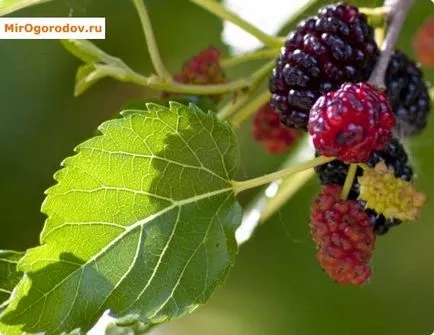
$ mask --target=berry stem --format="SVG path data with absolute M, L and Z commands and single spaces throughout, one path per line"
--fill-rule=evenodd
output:
M 235 103 L 232 100 L 223 107 L 217 115 L 220 120 L 225 120 L 239 110 L 243 106 L 252 98 L 254 90 L 256 89 L 265 77 L 267 77 L 274 65 L 274 59 L 264 65 L 255 72 L 251 77 L 252 82 L 248 85 L 248 90 L 243 96 L 239 97 Z
M 434 100 L 434 88 L 430 88 L 429 90 L 429 94 L 431 99 Z
M 283 178 L 302 171 L 322 165 L 334 160 L 336 158 L 332 157 L 319 156 L 306 162 L 300 163 L 266 175 L 248 180 L 244 181 L 232 181 L 234 191 L 237 193 L 269 183 L 275 180 Z
M 282 181 L 282 182 L 279 186 L 279 190 L 275 197 L 271 198 L 265 210 L 261 213 L 260 220 L 263 222 L 267 220 L 277 211 L 298 191 L 307 183 L 315 174 L 315 169 L 311 168 L 298 173 L 297 175 L 292 175 Z
M 167 70 L 164 65 L 161 57 L 159 51 L 156 41 L 152 26 L 149 15 L 143 0 L 132 0 L 138 13 L 147 44 L 147 47 L 154 67 L 157 74 L 162 78 L 169 80 L 171 79 L 171 74 Z
M 231 22 L 238 26 L 255 37 L 266 45 L 270 47 L 279 47 L 283 44 L 280 38 L 267 34 L 258 28 L 231 11 L 226 8 L 218 2 L 214 0 L 189 0 L 192 2 L 205 9 L 224 20 Z
M 245 210 L 243 216 L 242 222 L 236 231 L 236 240 L 239 245 L 250 239 L 257 227 L 262 223 L 266 221 L 282 207 L 310 178 L 314 173 L 314 169 L 308 169 L 285 178 L 271 182 L 255 197 Z M 282 169 L 310 158 L 314 152 L 311 142 L 308 136 L 303 136 L 300 142 L 287 157 L 280 167 Z
M 260 94 L 250 101 L 235 114 L 231 121 L 232 126 L 235 127 L 239 127 L 241 123 L 253 113 L 257 111 L 258 109 L 269 101 L 271 97 L 271 93 L 267 90 L 266 90 Z
M 234 56 L 224 59 L 220 61 L 220 65 L 224 68 L 228 68 L 247 62 L 256 60 L 260 60 L 274 58 L 279 54 L 281 48 L 268 48 L 242 54 Z
M 364 14 L 370 17 L 380 17 L 380 18 L 388 15 L 389 13 L 389 8 L 384 6 L 382 7 L 373 7 L 375 8 L 363 7 L 359 8 L 359 11 Z
M 386 36 L 381 48 L 381 54 L 376 66 L 369 80 L 370 83 L 378 87 L 385 88 L 384 79 L 387 68 L 400 32 L 409 10 L 413 4 L 415 0 L 395 0 L 391 2 L 389 9 L 389 23 Z
M 266 222 L 271 217 L 293 196 L 300 190 L 303 185 L 315 175 L 314 169 L 309 169 L 285 178 L 281 182 L 275 181 L 269 184 L 265 190 L 259 196 L 244 212 L 243 219 L 241 224 L 236 231 L 236 238 L 238 245 L 240 245 L 250 239 L 256 229 L 260 224 Z
M 349 168 L 343 187 L 341 195 L 341 199 L 345 200 L 347 199 L 350 192 L 356 175 L 358 164 L 350 164 Z
M 364 170 L 370 169 L 370 168 L 367 164 L 363 163 L 359 163 L 358 166 L 362 168 Z
M 375 28 L 374 35 L 375 33 L 375 40 L 377 44 L 378 45 L 382 45 L 384 41 L 385 36 L 385 32 L 384 27 L 377 27 L 379 28 Z

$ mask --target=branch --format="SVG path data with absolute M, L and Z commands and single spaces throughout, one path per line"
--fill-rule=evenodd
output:
M 149 15 L 143 0 L 133 0 L 133 2 L 139 15 L 145 37 L 147 43 L 147 47 L 155 70 L 160 77 L 170 80 L 171 76 L 165 67 L 161 58 L 156 41 Z
M 233 23 L 242 29 L 250 34 L 255 37 L 266 45 L 272 48 L 281 47 L 283 43 L 280 38 L 267 34 L 258 28 L 231 11 L 226 8 L 217 1 L 215 0 L 189 0 L 192 2 L 201 7 L 205 9 L 224 20 L 229 21 Z
M 369 80 L 372 84 L 378 87 L 385 87 L 384 80 L 385 74 L 396 43 L 409 10 L 413 4 L 415 0 L 386 0 L 385 5 L 388 9 L 390 17 L 389 18 L 389 22 L 387 34 L 381 48 L 381 54 L 376 66 Z
M 250 61 L 274 58 L 275 59 L 278 55 L 280 51 L 280 48 L 267 48 L 234 56 L 224 59 L 220 61 L 220 65 L 224 68 L 228 68 L 234 66 Z

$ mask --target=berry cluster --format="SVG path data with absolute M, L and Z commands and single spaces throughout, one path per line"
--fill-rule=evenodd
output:
M 408 156 L 397 138 L 417 135 L 425 128 L 431 104 L 427 86 L 420 68 L 401 51 L 395 51 L 390 60 L 385 77 L 386 90 L 382 90 L 367 82 L 380 54 L 374 38 L 373 29 L 368 23 L 366 17 L 356 7 L 342 3 L 322 7 L 315 16 L 300 22 L 295 31 L 289 34 L 278 57 L 269 82 L 271 101 L 260 107 L 253 118 L 252 137 L 271 154 L 287 152 L 304 129 L 310 134 L 318 156 L 332 157 L 336 159 L 316 168 L 322 187 L 312 206 L 310 225 L 313 240 L 317 247 L 317 257 L 323 269 L 338 283 L 360 285 L 370 277 L 371 271 L 369 264 L 375 243 L 376 235 L 382 235 L 405 220 L 417 218 L 425 200 L 425 196 L 415 190 L 412 183 L 413 171 L 408 162 Z M 176 81 L 187 84 L 206 85 L 223 83 L 226 79 L 220 64 L 220 51 L 210 46 L 185 63 L 181 72 L 174 77 Z M 356 172 L 356 178 L 350 181 L 349 164 L 358 164 L 351 170 Z M 210 96 L 214 102 L 218 102 L 220 96 Z M 393 193 L 391 197 L 386 196 L 387 192 Z
M 324 7 L 319 10 L 317 16 L 311 17 L 299 23 L 296 30 L 289 34 L 278 58 L 270 79 L 269 89 L 272 94 L 271 103 L 280 113 L 282 123 L 289 127 L 306 129 L 309 117 L 309 111 L 317 99 L 328 92 L 336 89 L 345 82 L 357 82 L 367 80 L 373 68 L 378 56 L 378 49 L 374 39 L 373 29 L 368 25 L 366 15 L 359 13 L 358 8 L 345 4 L 337 4 Z
M 408 156 L 402 146 L 397 139 L 393 139 L 383 150 L 374 151 L 370 158 L 366 163 L 372 169 L 378 162 L 384 162 L 391 171 L 394 171 L 395 177 L 408 181 L 412 181 L 413 175 L 413 170 L 408 164 Z M 348 172 L 349 165 L 339 160 L 336 160 L 315 168 L 322 185 L 339 185 L 343 186 Z M 388 232 L 390 228 L 399 225 L 401 221 L 394 218 L 387 218 L 371 209 L 365 209 L 368 215 L 374 232 L 378 235 L 382 235 Z M 360 186 L 356 178 L 353 184 L 348 199 L 355 200 L 359 199 Z M 363 176 L 363 169 L 359 167 L 357 170 L 357 176 Z M 364 206 L 363 201 L 359 200 L 360 204 Z
M 418 213 L 424 197 L 412 188 L 413 170 L 408 164 L 408 156 L 398 138 L 418 134 L 425 128 L 431 104 L 427 86 L 419 67 L 401 51 L 395 51 L 390 60 L 385 77 L 386 90 L 379 89 L 367 82 L 377 61 L 379 53 L 373 35 L 373 30 L 367 22 L 366 16 L 355 7 L 347 4 L 340 3 L 321 8 L 317 15 L 301 22 L 295 31 L 289 34 L 278 58 L 270 79 L 269 88 L 272 95 L 270 103 L 279 114 L 281 123 L 288 128 L 308 130 L 318 155 L 337 159 L 315 169 L 322 184 L 321 192 L 313 203 L 310 225 L 313 239 L 317 247 L 317 256 L 323 268 L 335 281 L 342 283 L 363 284 L 370 276 L 369 262 L 374 246 L 375 236 L 387 233 L 391 227 L 399 225 L 404 218 L 415 217 L 414 213 Z M 384 200 L 375 189 L 380 183 L 387 190 L 404 190 L 409 196 L 401 202 L 399 194 Z M 347 178 L 350 164 L 357 164 L 356 177 L 352 182 L 347 196 L 343 188 Z M 254 129 L 260 129 L 264 122 L 257 116 L 254 123 Z M 279 136 L 269 136 L 267 146 L 272 141 L 283 143 Z M 380 171 L 380 166 L 387 170 L 376 174 L 373 168 Z M 362 196 L 360 183 L 363 179 L 365 183 Z M 406 213 L 404 208 L 412 208 L 413 212 Z M 272 132 L 267 128 L 267 134 Z

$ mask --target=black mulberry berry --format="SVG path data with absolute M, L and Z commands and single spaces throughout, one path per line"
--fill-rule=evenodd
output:
M 282 123 L 289 127 L 306 129 L 310 109 L 319 96 L 336 89 L 345 82 L 357 82 L 367 80 L 378 57 L 378 51 L 373 34 L 373 29 L 369 26 L 365 14 L 359 13 L 358 8 L 342 3 L 322 7 L 317 15 L 300 22 L 295 31 L 289 34 L 278 57 L 269 82 L 269 88 L 272 94 L 271 102 L 274 108 L 280 112 Z
M 423 73 L 415 62 L 409 58 L 401 51 L 395 51 L 390 60 L 386 74 L 385 81 L 393 112 L 396 116 L 397 120 L 396 131 L 399 136 L 411 136 L 419 133 L 426 127 L 428 112 L 430 111 L 431 103 L 427 85 L 423 79 Z

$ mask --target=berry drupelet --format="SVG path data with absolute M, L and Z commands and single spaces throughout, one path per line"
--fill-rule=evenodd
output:
M 267 103 L 260 108 L 256 113 L 253 120 L 252 129 L 252 137 L 265 148 L 270 154 L 277 154 L 287 152 L 300 134 L 298 130 L 285 127 L 279 122 L 279 116 L 270 105 Z
M 324 271 L 338 283 L 345 284 L 362 285 L 370 276 L 371 270 L 368 264 L 371 258 L 375 243 L 375 235 L 372 230 L 368 215 L 357 201 L 340 199 L 342 188 L 338 185 L 326 185 L 321 188 L 320 193 L 315 200 L 312 205 L 310 225 L 312 237 L 317 247 L 317 257 Z
M 408 164 L 408 156 L 402 146 L 397 139 L 393 139 L 384 150 L 376 151 L 372 154 L 370 158 L 366 164 L 371 168 L 380 162 L 384 162 L 390 170 L 394 171 L 396 177 L 407 181 L 411 181 L 413 177 L 413 170 Z M 340 161 L 336 160 L 320 166 L 315 169 L 320 179 L 321 185 L 332 184 L 343 185 L 348 171 L 348 165 Z M 402 222 L 396 219 L 386 219 L 383 215 L 379 215 L 374 211 L 370 209 L 366 209 L 375 233 L 379 235 L 387 233 L 391 227 L 398 225 Z M 360 186 L 356 178 L 349 194 L 349 199 L 354 200 L 358 199 Z M 363 175 L 363 169 L 357 168 L 357 176 Z
M 396 116 L 397 122 L 396 131 L 398 136 L 410 136 L 418 134 L 426 127 L 428 114 L 431 106 L 431 101 L 427 85 L 423 78 L 423 73 L 414 61 L 410 60 L 402 51 L 395 51 L 390 60 L 387 70 L 385 79 L 387 91 L 389 97 L 393 112 Z
M 345 83 L 336 91 L 329 92 L 317 100 L 310 111 L 308 129 L 316 149 L 322 156 L 335 157 L 342 161 L 354 163 L 366 162 L 374 151 L 382 148 L 392 139 L 392 130 L 395 125 L 395 118 L 391 110 L 386 94 L 368 83 Z
M 320 96 L 332 90 L 336 90 L 343 82 L 357 82 L 367 80 L 378 57 L 378 49 L 374 39 L 373 28 L 368 25 L 366 16 L 359 12 L 357 8 L 347 4 L 339 3 L 321 8 L 317 15 L 300 22 L 295 31 L 289 34 L 278 57 L 269 82 L 269 88 L 272 95 L 271 102 L 274 108 L 280 112 L 281 122 L 287 126 L 306 130 L 311 107 Z

